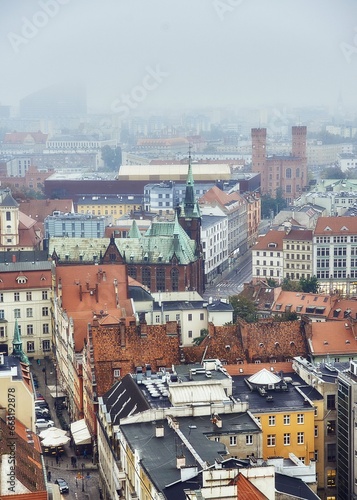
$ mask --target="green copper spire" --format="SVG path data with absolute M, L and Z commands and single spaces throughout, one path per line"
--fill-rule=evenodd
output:
M 191 152 L 191 148 L 189 151 L 189 161 L 187 178 L 186 183 L 185 197 L 183 201 L 182 208 L 182 214 L 186 217 L 200 217 L 200 209 L 195 197 L 194 186 L 194 181 L 192 169 Z
M 29 365 L 30 363 L 28 358 L 22 349 L 22 342 L 20 333 L 17 320 L 16 318 L 15 322 L 13 344 L 13 350 L 12 355 L 19 357 L 22 363 L 27 364 Z
M 128 234 L 128 238 L 141 238 L 142 235 L 141 234 L 138 227 L 135 218 L 132 223 L 132 225 Z

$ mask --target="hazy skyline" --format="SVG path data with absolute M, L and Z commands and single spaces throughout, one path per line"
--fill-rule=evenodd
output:
M 340 93 L 346 106 L 356 106 L 357 44 L 357 0 L 314 0 L 181 0 L 176 2 L 167 0 L 106 0 L 102 2 L 95 0 L 19 0 L 11 2 L 2 2 L 0 23 L 2 40 L 0 52 L 2 65 L 0 88 L 0 104 L 16 106 L 23 97 L 48 85 L 65 81 L 82 81 L 87 87 L 89 111 L 125 113 L 125 109 L 166 108 L 196 108 L 202 106 L 262 107 L 279 103 L 290 106 L 315 105 L 336 105 Z

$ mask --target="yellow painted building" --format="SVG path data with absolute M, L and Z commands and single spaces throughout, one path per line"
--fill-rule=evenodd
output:
M 78 200 L 77 207 L 77 212 L 80 214 L 88 214 L 112 217 L 112 222 L 119 218 L 132 212 L 142 210 L 143 205 L 142 201 L 142 197 L 126 195 L 118 195 L 116 196 L 101 196 L 83 197 Z
M 259 413 L 252 411 L 255 418 L 259 420 L 263 431 L 263 457 L 265 460 L 271 457 L 279 457 L 289 458 L 289 454 L 292 453 L 307 465 L 315 458 L 314 419 L 314 409 L 309 404 L 306 408 L 272 411 L 265 413 Z

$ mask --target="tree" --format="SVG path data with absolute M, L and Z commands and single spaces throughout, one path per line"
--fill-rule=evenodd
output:
M 277 316 L 275 317 L 275 321 L 282 322 L 290 321 L 294 321 L 298 320 L 298 315 L 296 312 L 292 311 L 293 312 L 284 312 L 281 316 Z
M 257 317 L 257 310 L 255 305 L 253 301 L 243 296 L 239 295 L 235 295 L 230 297 L 229 301 L 233 308 L 233 318 L 234 324 L 238 318 L 242 318 L 249 323 L 255 322 Z
M 102 159 L 104 162 L 105 166 L 111 170 L 117 170 L 120 166 L 122 162 L 122 152 L 120 147 L 112 148 L 110 146 L 106 145 L 107 146 L 102 147 L 101 152 Z
M 342 172 L 341 168 L 337 166 L 332 166 L 324 169 L 321 173 L 321 178 L 326 179 L 345 179 L 346 177 L 346 173 Z
M 277 281 L 272 278 L 268 278 L 267 281 L 267 285 L 272 288 L 274 288 L 278 286 L 278 285 Z
M 319 288 L 319 284 L 315 275 L 310 278 L 306 278 L 308 279 L 302 278 L 300 279 L 299 283 L 302 291 L 306 293 L 318 293 Z
M 291 280 L 288 278 L 284 278 L 282 282 L 282 290 L 285 291 L 294 291 L 298 292 L 302 291 L 302 288 L 300 282 Z

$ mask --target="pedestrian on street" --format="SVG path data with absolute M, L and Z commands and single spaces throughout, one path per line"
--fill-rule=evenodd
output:
M 76 476 L 76 488 L 78 488 L 78 481 Z
M 48 482 L 51 482 L 51 471 L 48 471 L 47 476 Z

